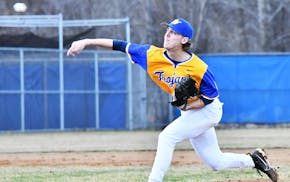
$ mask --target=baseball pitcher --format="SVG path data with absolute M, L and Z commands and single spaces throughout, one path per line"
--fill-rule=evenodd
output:
M 156 84 L 160 88 L 172 96 L 172 106 L 177 107 L 181 110 L 181 116 L 176 119 L 170 124 L 160 133 L 158 141 L 157 151 L 152 169 L 147 182 L 161 182 L 170 165 L 176 144 L 184 140 L 189 140 L 197 155 L 210 167 L 215 170 L 222 170 L 228 168 L 254 168 L 264 173 L 274 182 L 278 181 L 278 174 L 270 164 L 263 149 L 256 149 L 253 153 L 247 154 L 225 153 L 221 151 L 219 147 L 215 130 L 215 126 L 220 122 L 222 115 L 222 103 L 219 99 L 219 94 L 214 75 L 211 71 L 206 63 L 201 60 L 198 56 L 189 51 L 194 30 L 190 23 L 182 18 L 178 18 L 169 23 L 160 23 L 166 30 L 164 38 L 163 48 L 148 44 L 142 45 L 114 39 L 85 39 L 73 42 L 66 55 L 72 56 L 76 55 L 87 46 L 97 46 L 124 52 L 129 56 L 132 62 L 141 66 Z

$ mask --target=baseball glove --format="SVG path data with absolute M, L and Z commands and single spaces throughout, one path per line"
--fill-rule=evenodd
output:
M 175 94 L 176 100 L 172 102 L 171 103 L 172 106 L 176 106 L 177 107 L 181 106 L 185 104 L 186 107 L 187 101 L 190 97 L 193 97 L 199 94 L 198 90 L 195 85 L 196 81 L 189 76 L 188 75 L 187 79 L 177 84 L 175 88 Z

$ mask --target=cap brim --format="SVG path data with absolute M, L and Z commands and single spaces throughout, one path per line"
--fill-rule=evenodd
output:
M 169 24 L 165 22 L 161 22 L 160 25 L 162 27 L 167 29 L 169 26 Z

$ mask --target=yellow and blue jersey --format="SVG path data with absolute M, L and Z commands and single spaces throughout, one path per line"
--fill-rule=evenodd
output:
M 126 44 L 126 50 L 117 49 L 127 53 L 133 63 L 139 64 L 148 74 L 155 83 L 163 90 L 172 95 L 174 93 L 174 89 L 177 83 L 190 76 L 196 81 L 196 86 L 199 90 L 202 96 L 206 98 L 212 99 L 218 97 L 218 89 L 212 72 L 208 69 L 208 65 L 204 62 L 196 55 L 188 52 L 190 54 L 190 58 L 182 62 L 177 62 L 171 59 L 166 53 L 166 49 L 147 44 L 145 45 L 136 44 L 123 42 L 123 49 Z M 196 98 L 191 98 L 189 102 L 198 99 Z

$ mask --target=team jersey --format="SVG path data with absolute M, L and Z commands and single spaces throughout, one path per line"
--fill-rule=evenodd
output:
M 200 90 L 201 95 L 206 98 L 211 99 L 218 97 L 218 89 L 212 72 L 208 69 L 208 65 L 200 59 L 196 54 L 190 53 L 190 58 L 182 62 L 177 62 L 171 59 L 166 53 L 166 49 L 157 47 L 149 44 L 144 45 L 129 43 L 127 43 L 125 52 L 127 53 L 133 63 L 140 65 L 148 74 L 155 83 L 163 90 L 172 95 L 176 86 L 176 84 L 190 76 L 196 81 L 196 86 L 198 90 Z M 198 97 L 190 98 L 189 102 L 195 101 Z

